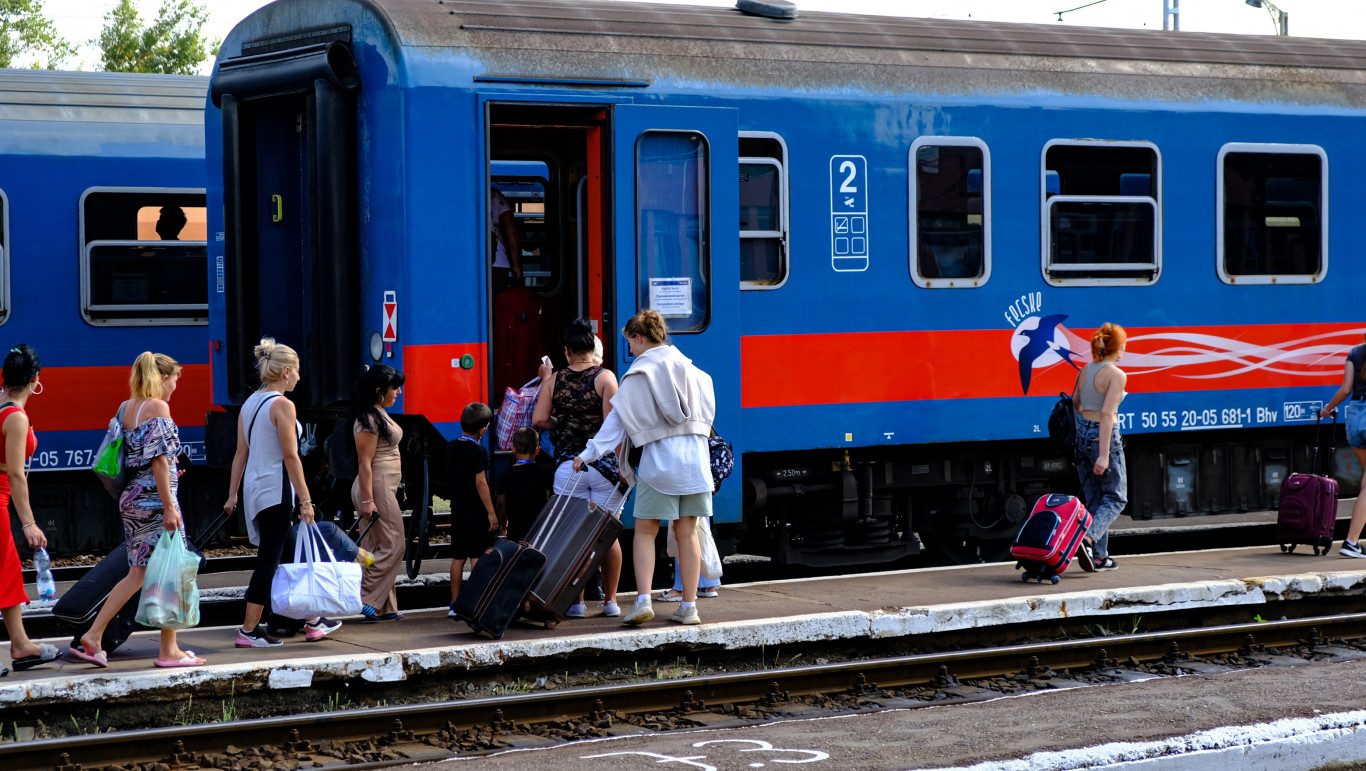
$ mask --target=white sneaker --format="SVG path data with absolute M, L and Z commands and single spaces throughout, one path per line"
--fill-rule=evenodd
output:
M 585 603 L 576 603 L 569 608 L 566 613 L 566 618 L 586 618 L 587 614 L 587 608 Z
M 629 614 L 622 620 L 625 625 L 637 626 L 653 619 L 655 614 L 653 610 L 651 602 L 648 597 L 641 601 L 636 602 Z
M 621 610 L 618 604 L 612 601 L 605 601 L 603 604 L 603 615 L 607 617 L 617 617 L 621 615 Z

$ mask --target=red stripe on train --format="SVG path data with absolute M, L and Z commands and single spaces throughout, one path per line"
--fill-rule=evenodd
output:
M 1020 365 L 1012 349 L 1020 330 L 924 331 L 754 336 L 742 337 L 742 404 L 745 408 L 1024 396 Z M 1343 360 L 1350 347 L 1362 341 L 1362 326 L 1343 324 L 1284 324 L 1255 326 L 1131 328 L 1123 366 L 1129 377 L 1127 391 L 1140 393 L 1335 385 L 1341 381 Z M 1077 370 L 1057 356 L 1044 356 L 1030 372 L 1029 395 L 1048 395 L 1072 390 Z M 1073 332 L 1059 327 L 1053 340 L 1089 361 L 1089 329 Z
M 128 399 L 131 365 L 93 367 L 43 367 L 40 376 L 43 392 L 30 398 L 27 409 L 36 431 L 104 430 L 123 399 Z M 170 403 L 173 417 L 178 425 L 184 427 L 203 427 L 206 412 L 212 409 L 210 365 L 206 364 L 186 364 Z

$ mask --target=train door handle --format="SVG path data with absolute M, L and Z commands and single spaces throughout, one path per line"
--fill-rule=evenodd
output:
M 271 195 L 271 200 L 273 205 L 272 222 L 277 223 L 281 222 L 283 219 L 283 201 L 282 196 L 278 194 Z

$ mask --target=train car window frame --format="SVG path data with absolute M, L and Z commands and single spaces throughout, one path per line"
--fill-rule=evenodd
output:
M 1329 158 L 1322 146 L 1311 144 L 1262 143 L 1227 143 L 1220 147 L 1216 162 L 1216 268 L 1220 281 L 1230 285 L 1251 285 L 1284 284 L 1300 285 L 1318 283 L 1326 277 L 1329 266 Z M 1292 155 L 1310 155 L 1318 157 L 1320 164 L 1318 224 L 1319 262 L 1317 270 L 1312 273 L 1292 273 L 1232 274 L 1227 269 L 1226 211 L 1227 207 L 1225 180 L 1227 156 L 1231 154 Z M 1264 228 L 1284 227 L 1280 224 L 1273 225 L 1268 220 L 1285 218 L 1264 215 Z
M 670 335 L 703 333 L 709 327 L 712 308 L 711 250 L 710 245 L 712 234 L 711 162 L 710 141 L 704 133 L 694 130 L 664 129 L 649 129 L 640 133 L 635 142 L 634 160 L 635 164 L 634 218 L 636 253 L 636 289 L 638 309 L 655 309 L 650 302 L 651 280 L 683 277 L 651 275 L 646 262 L 647 250 L 643 248 L 645 234 L 641 224 L 643 215 L 642 192 L 645 188 L 642 178 L 641 149 L 648 138 L 665 135 L 694 136 L 700 141 L 701 157 L 699 168 L 697 199 L 699 206 L 698 214 L 696 267 L 698 280 L 704 284 L 704 292 L 700 295 L 706 304 L 700 320 L 693 326 L 674 328 L 678 315 L 661 312 L 669 326 Z M 690 295 L 690 305 L 699 296 L 694 290 Z M 687 318 L 695 317 L 697 308 L 693 307 Z
M 105 239 L 87 240 L 86 204 L 90 196 L 103 194 L 156 196 L 175 195 L 203 196 L 207 207 L 206 188 L 95 186 L 82 191 L 78 205 L 78 240 L 80 260 L 80 306 L 83 319 L 93 326 L 207 326 L 208 302 L 202 303 L 136 304 L 98 304 L 93 301 L 92 274 L 92 253 L 99 248 L 114 246 L 140 248 L 163 247 L 172 243 L 195 248 L 202 248 L 204 253 L 205 287 L 206 293 L 208 286 L 208 252 L 207 241 L 182 241 L 126 239 Z M 181 314 L 177 315 L 119 315 L 139 312 Z
M 1143 140 L 1055 139 L 1045 143 L 1040 153 L 1040 222 L 1041 248 L 1040 261 L 1043 278 L 1049 285 L 1059 287 L 1088 286 L 1151 286 L 1161 278 L 1163 258 L 1163 235 L 1162 180 L 1163 158 L 1160 149 L 1154 142 Z M 1085 205 L 1092 204 L 1103 206 L 1134 204 L 1152 207 L 1152 261 L 1117 263 L 1053 263 L 1053 210 L 1060 205 L 1069 203 Z M 1153 153 L 1148 195 L 1066 194 L 1049 190 L 1062 182 L 1057 172 L 1048 169 L 1048 153 L 1055 147 L 1120 148 L 1144 148 Z M 1110 271 L 1121 273 L 1148 273 L 1144 275 L 1066 277 L 1067 272 Z
M 991 276 L 991 229 L 992 225 L 991 206 L 991 160 L 989 147 L 985 141 L 977 137 L 963 136 L 922 136 L 913 141 L 908 152 L 908 269 L 913 282 L 919 287 L 927 289 L 957 289 L 978 288 L 986 284 Z M 917 152 L 924 146 L 949 147 L 974 147 L 980 150 L 982 157 L 982 210 L 981 215 L 982 239 L 982 259 L 981 270 L 978 276 L 945 278 L 939 277 L 928 277 L 922 274 L 919 263 L 919 222 L 917 162 Z
M 780 278 L 774 283 L 740 280 L 741 291 L 766 291 L 779 289 L 786 284 L 791 274 L 790 227 L 790 184 L 788 172 L 789 154 L 785 140 L 777 132 L 761 131 L 740 131 L 737 136 L 741 139 L 753 139 L 770 140 L 778 143 L 782 157 L 766 156 L 747 156 L 742 153 L 738 159 L 739 164 L 763 164 L 774 165 L 778 169 L 779 229 L 772 231 L 748 231 L 740 229 L 740 239 L 777 239 L 779 252 L 778 270 Z

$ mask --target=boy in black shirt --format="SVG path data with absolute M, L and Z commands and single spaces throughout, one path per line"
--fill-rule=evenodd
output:
M 489 455 L 480 442 L 492 419 L 492 412 L 486 404 L 476 402 L 465 406 L 461 416 L 462 436 L 448 445 L 449 472 L 452 488 L 451 511 L 452 516 L 451 609 L 448 615 L 455 619 L 454 602 L 462 588 L 465 561 L 469 559 L 472 568 L 480 556 L 493 542 L 500 527 L 491 497 L 486 473 L 489 467 Z
M 531 525 L 543 508 L 548 498 L 554 471 L 553 467 L 535 462 L 539 452 L 539 436 L 535 428 L 523 427 L 514 432 L 513 445 L 516 462 L 497 482 L 497 508 L 503 531 L 507 538 L 513 541 L 524 541 Z

